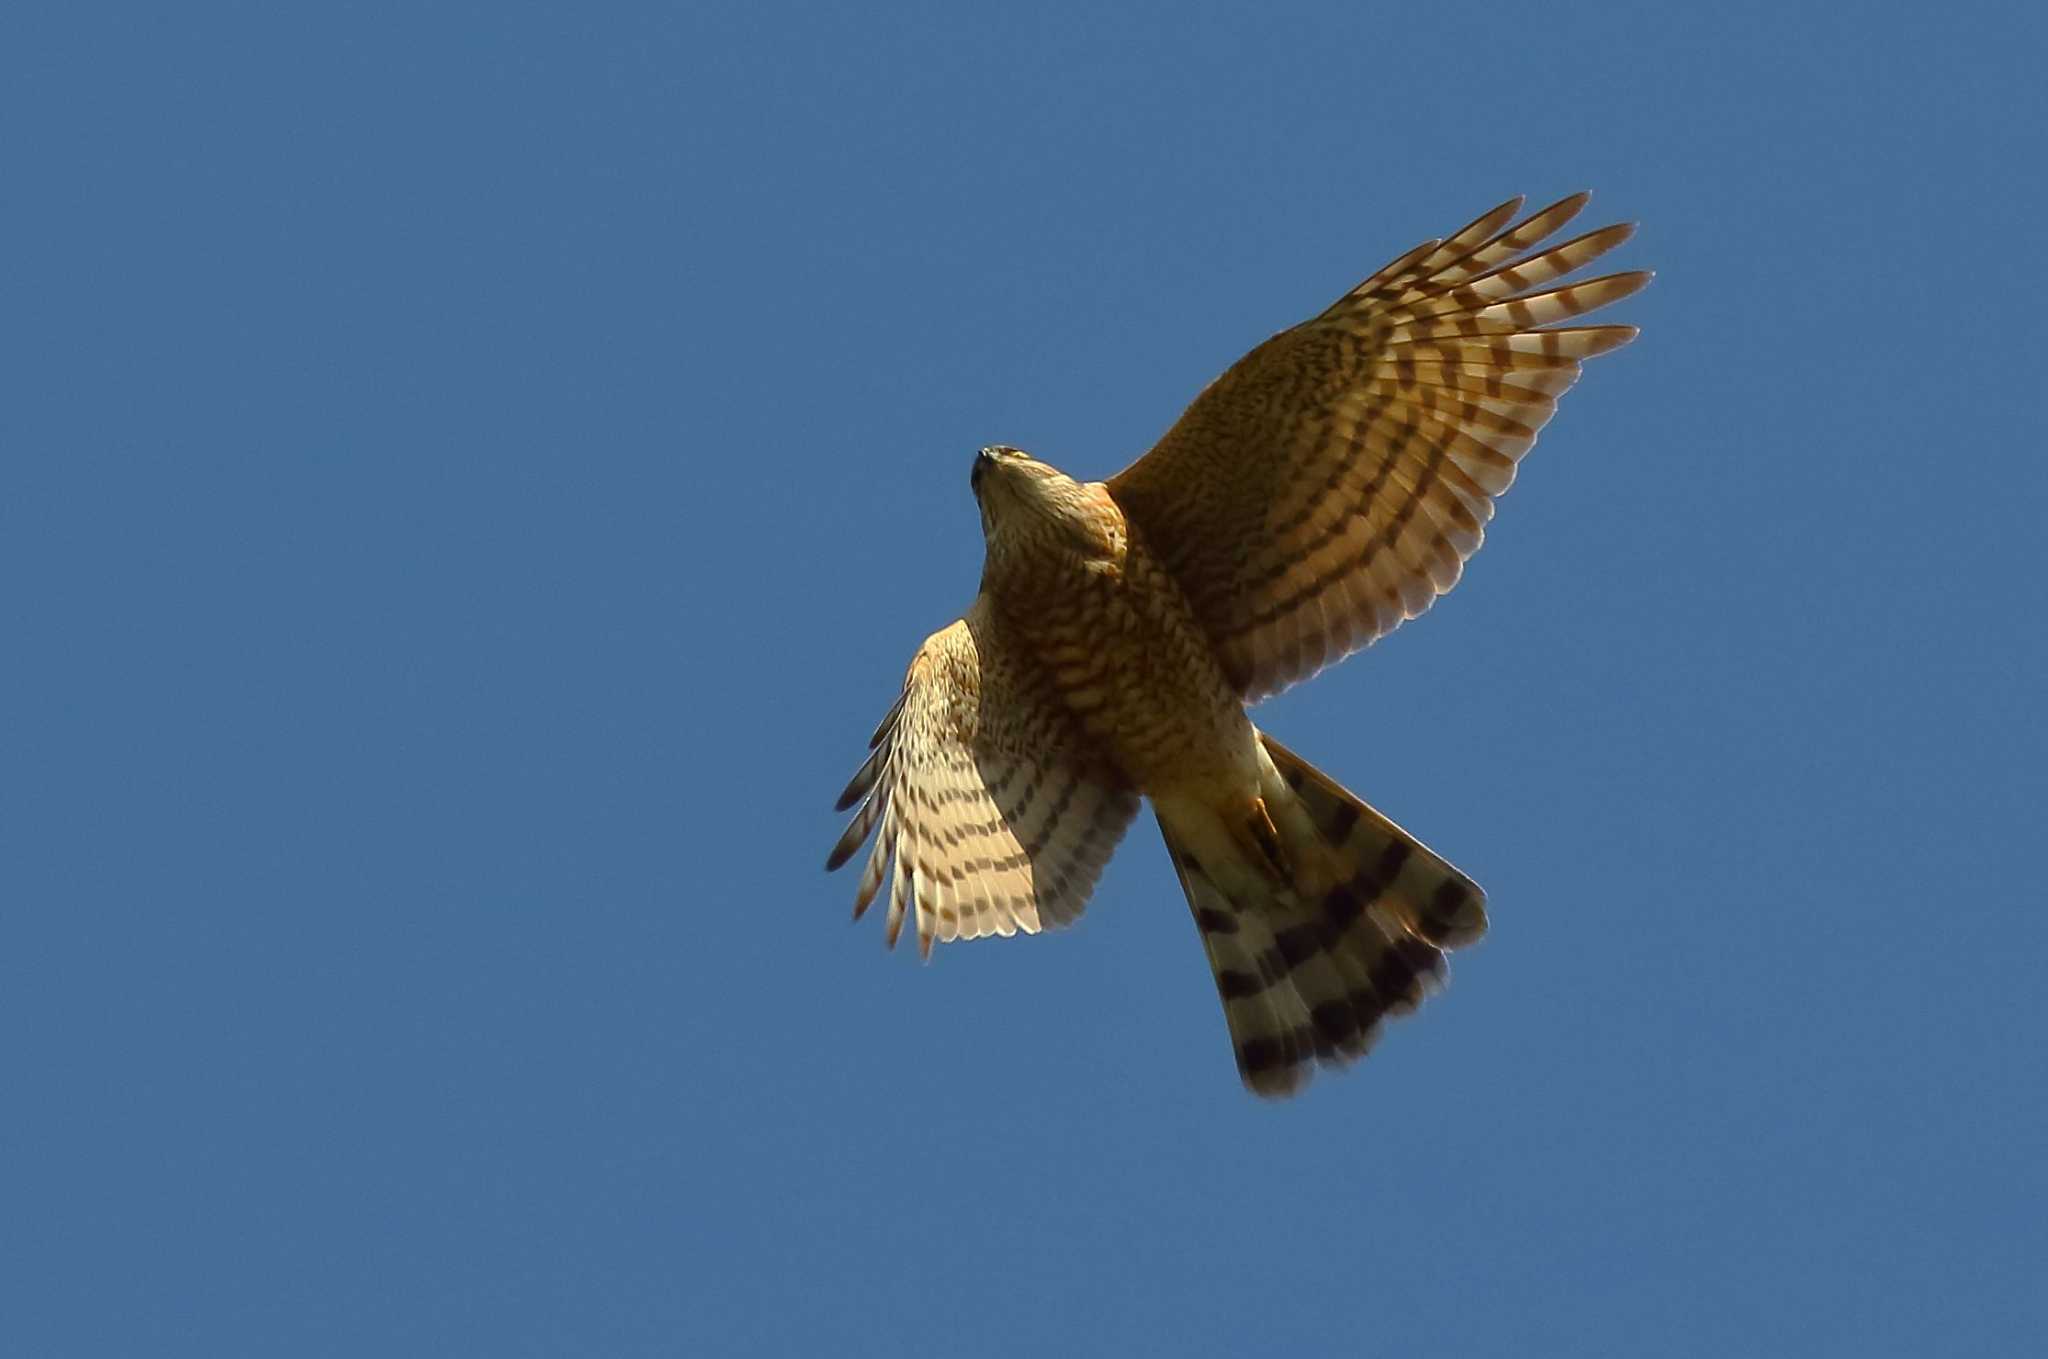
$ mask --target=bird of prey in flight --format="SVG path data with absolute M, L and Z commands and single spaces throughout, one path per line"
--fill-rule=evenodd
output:
M 1546 245 L 1587 203 L 1581 192 L 1516 222 L 1520 197 L 1404 253 L 1312 318 L 1260 344 L 1202 392 L 1154 448 L 1107 482 L 1079 482 L 1015 447 L 982 448 L 971 468 L 987 549 L 979 592 L 964 616 L 925 640 L 839 807 L 860 806 L 827 862 L 835 869 L 876 836 L 856 893 L 856 919 L 887 885 L 886 937 L 892 946 L 908 917 L 926 957 L 933 943 L 1026 933 L 1075 921 L 1142 798 L 1149 799 L 1214 972 L 1242 1081 L 1261 1096 L 1293 1093 L 1318 1063 L 1344 1065 L 1370 1048 L 1385 1016 L 1410 1012 L 1445 975 L 1444 951 L 1475 941 L 1487 927 L 1482 889 L 1396 824 L 1251 723 L 1247 707 L 1386 635 L 1454 586 L 1515 470 L 1586 361 L 1629 342 L 1630 325 L 1559 325 L 1633 294 L 1651 277 L 1642 271 L 1560 282 L 1629 238 L 1633 227 L 1619 224 Z

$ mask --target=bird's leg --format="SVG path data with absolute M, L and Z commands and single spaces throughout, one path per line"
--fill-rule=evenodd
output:
M 1230 824 L 1237 830 L 1240 845 L 1252 862 L 1265 864 L 1275 881 L 1285 884 L 1292 882 L 1293 870 L 1278 831 L 1274 825 L 1263 797 L 1254 796 L 1245 814 Z

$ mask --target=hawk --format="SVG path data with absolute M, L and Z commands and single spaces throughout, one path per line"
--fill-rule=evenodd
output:
M 1292 1094 L 1318 1064 L 1345 1065 L 1370 1049 L 1386 1016 L 1409 1012 L 1445 978 L 1445 951 L 1475 941 L 1487 927 L 1482 889 L 1400 827 L 1251 723 L 1246 708 L 1386 635 L 1453 587 L 1523 457 L 1588 358 L 1619 348 L 1638 333 L 1628 325 L 1556 326 L 1637 292 L 1651 275 L 1635 271 L 1558 284 L 1633 234 L 1624 223 L 1544 246 L 1588 201 L 1581 192 L 1516 222 L 1520 196 L 1399 256 L 1320 313 L 1260 344 L 1205 389 L 1153 449 L 1108 482 L 1081 483 L 1013 447 L 982 448 L 970 473 L 987 547 L 979 593 L 963 617 L 926 639 L 838 807 L 860 806 L 827 860 L 835 870 L 876 835 L 856 892 L 856 920 L 888 882 L 885 937 L 892 947 L 908 917 L 927 959 L 933 942 L 1028 934 L 1076 920 L 1121 835 L 1148 797 L 1212 967 L 1243 1083 L 1260 1096 Z

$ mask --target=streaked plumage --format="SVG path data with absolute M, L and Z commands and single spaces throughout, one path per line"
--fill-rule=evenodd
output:
M 1380 814 L 1252 726 L 1244 709 L 1413 619 L 1455 584 L 1524 455 L 1587 359 L 1628 342 L 1631 326 L 1556 326 L 1639 290 L 1646 272 L 1557 283 L 1631 235 L 1618 225 L 1538 249 L 1585 205 L 1580 193 L 1511 226 L 1520 198 L 1399 257 L 1314 318 L 1261 344 L 1207 388 L 1151 451 L 1109 482 L 1081 484 L 1012 448 L 983 449 L 973 479 L 989 548 L 980 592 L 965 616 L 926 641 L 840 805 L 860 807 L 827 862 L 834 869 L 875 836 L 856 896 L 856 918 L 887 887 L 887 940 L 911 917 L 921 945 L 1064 925 L 1077 917 L 1143 795 L 1150 799 L 1211 961 L 1243 1080 L 1261 1095 L 1291 1093 L 1318 1061 L 1341 1065 L 1367 1050 L 1384 1015 L 1409 1011 L 1445 974 L 1443 953 L 1484 933 L 1484 896 L 1475 884 Z

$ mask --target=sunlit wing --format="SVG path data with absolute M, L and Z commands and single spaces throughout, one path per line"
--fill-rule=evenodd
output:
M 1537 250 L 1586 204 L 1579 193 L 1510 226 L 1523 201 L 1513 198 L 1446 239 L 1425 242 L 1390 263 L 1317 316 L 1255 348 L 1202 393 L 1154 449 L 1107 483 L 1112 495 L 1179 583 L 1217 646 L 1227 673 L 1249 701 L 1270 695 L 1387 634 L 1454 586 L 1522 457 L 1580 373 L 1581 361 L 1619 347 L 1637 334 L 1630 325 L 1555 326 L 1637 292 L 1651 275 L 1628 271 L 1559 287 L 1560 280 L 1629 238 L 1632 226 L 1612 226 Z
M 1117 773 L 1095 756 L 1074 718 L 1039 679 L 983 596 L 962 619 L 927 639 L 908 669 L 903 692 L 871 740 L 871 754 L 840 797 L 840 809 L 860 805 L 827 862 L 828 871 L 844 864 L 872 833 L 876 838 L 857 890 L 854 914 L 858 918 L 890 880 L 885 935 L 892 947 L 909 913 L 924 954 L 937 941 L 1030 933 L 1077 919 L 1115 846 L 1135 814 L 1140 800 Z

